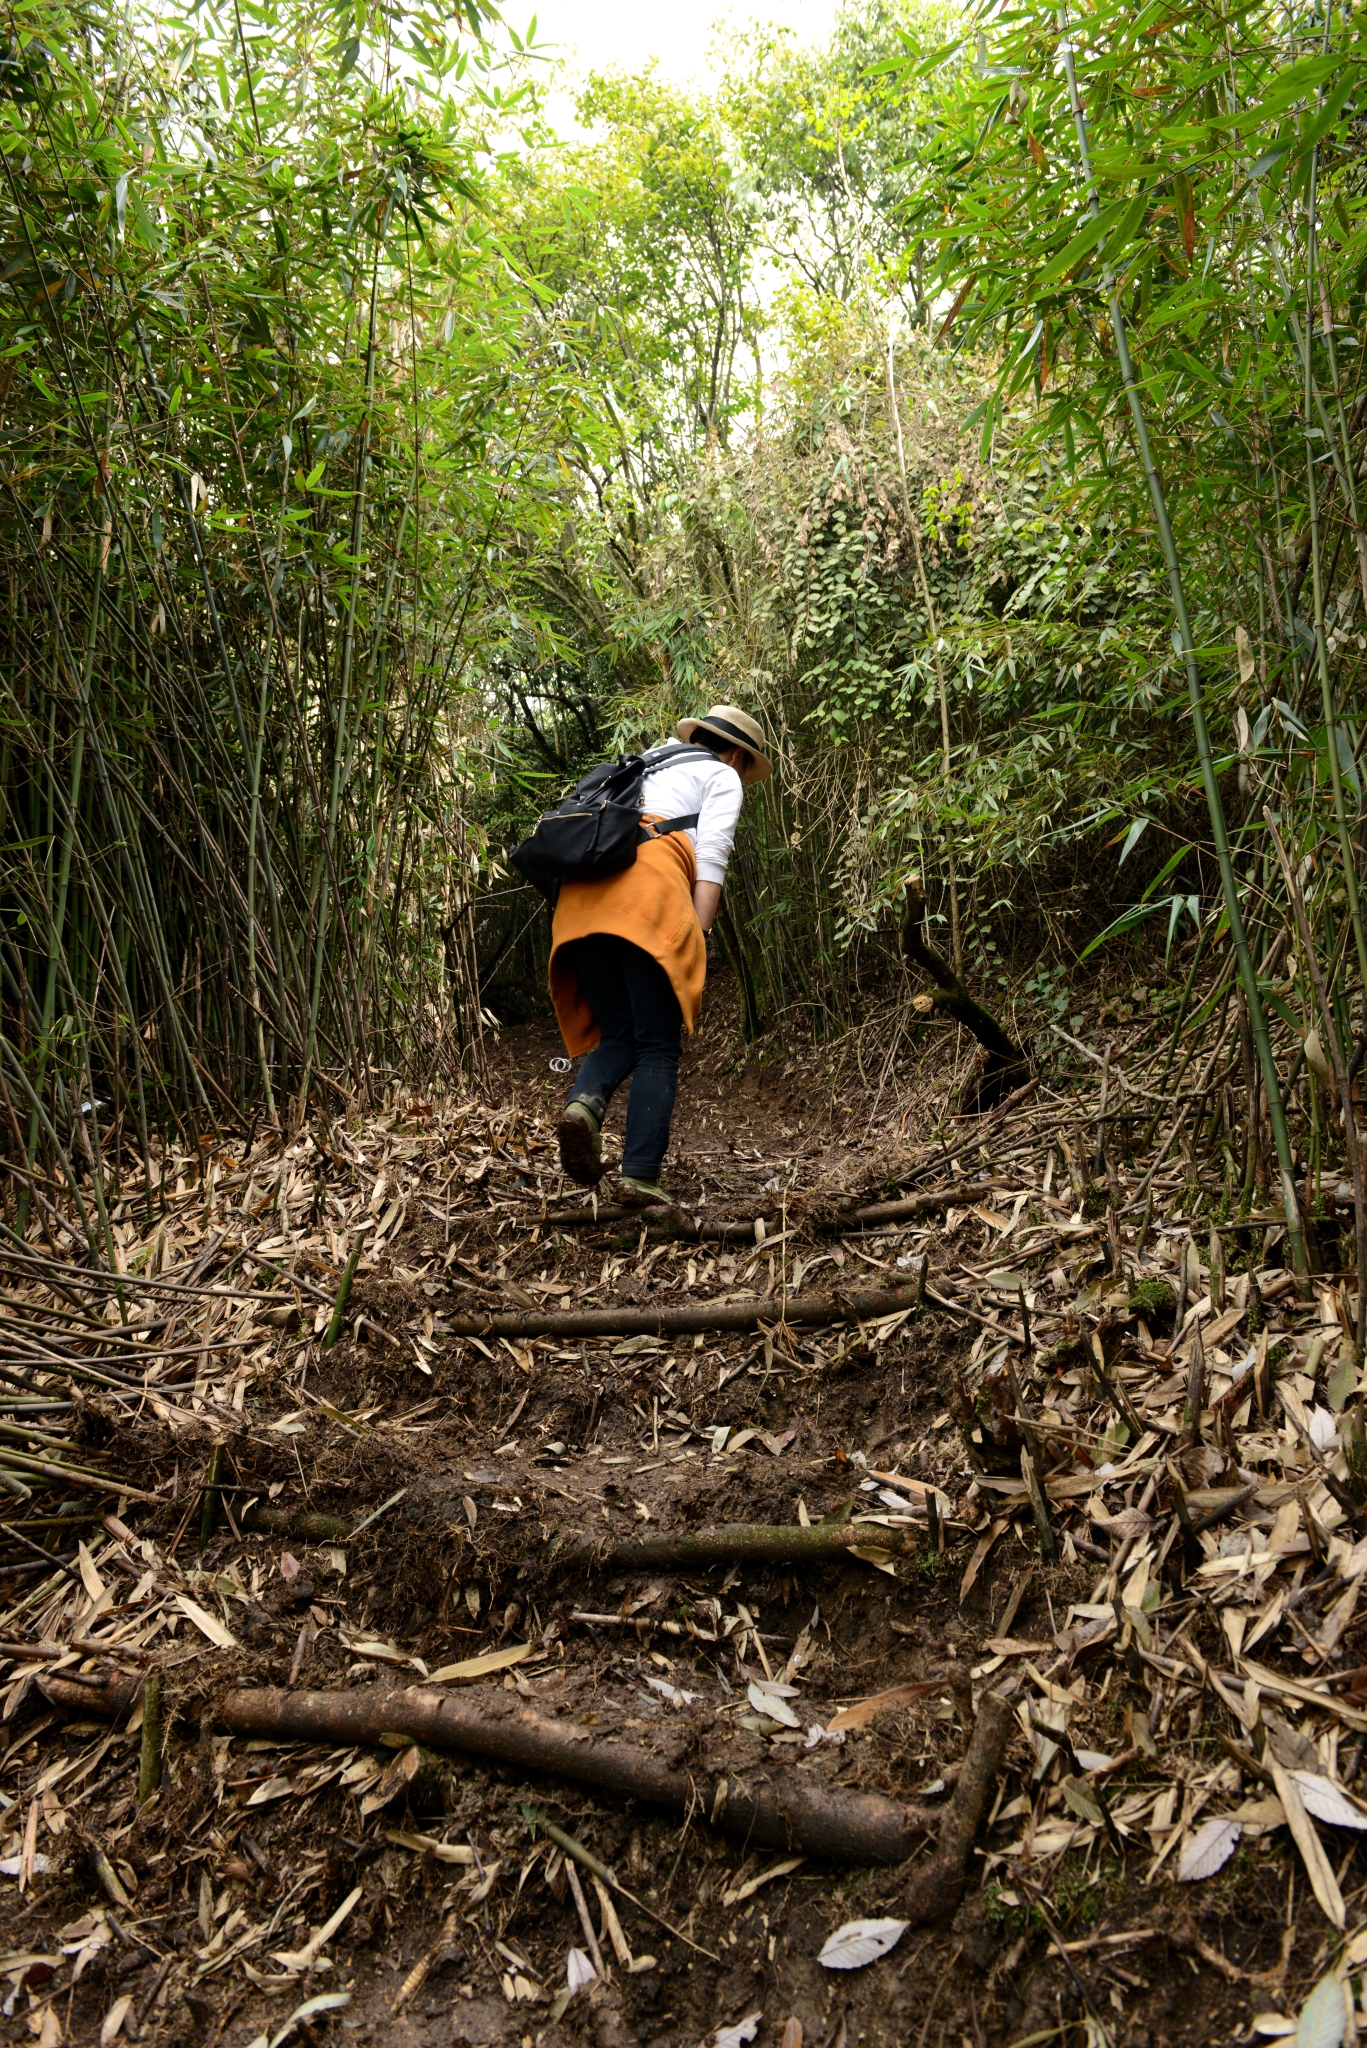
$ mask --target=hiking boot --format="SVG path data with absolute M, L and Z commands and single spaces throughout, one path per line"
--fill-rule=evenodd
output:
M 599 1121 L 587 1104 L 581 1100 L 572 1100 L 567 1106 L 557 1129 L 561 1166 L 566 1175 L 580 1185 L 592 1187 L 603 1177 L 601 1156 L 601 1129 Z
M 619 1176 L 620 1199 L 623 1205 L 632 1208 L 643 1208 L 662 1206 L 677 1210 L 680 1205 L 659 1183 L 623 1174 Z

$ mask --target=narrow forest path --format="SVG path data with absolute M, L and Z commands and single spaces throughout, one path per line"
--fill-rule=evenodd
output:
M 269 2043 L 306 1999 L 349 1996 L 297 2021 L 301 2038 L 464 2044 L 945 2043 L 1234 2041 L 1257 2012 L 1293 2011 L 1358 1919 L 1356 1768 L 1367 1723 L 1352 1646 L 1364 1545 L 1353 1444 L 1337 1445 L 1348 1355 L 1332 1276 L 1303 1302 L 1280 1267 L 1276 1226 L 1190 1230 L 1202 1174 L 1169 1139 L 1170 1109 L 1118 1055 L 1108 1086 L 1129 1103 L 1094 1180 L 1097 1091 L 1043 1089 L 994 1118 L 944 1119 L 944 1075 L 866 1103 L 829 1084 L 821 1059 L 742 1061 L 722 1033 L 689 1052 L 673 1179 L 700 1233 L 654 1218 L 559 1221 L 585 1207 L 554 1166 L 555 1041 L 540 1024 L 503 1034 L 484 1101 L 414 1103 L 242 1158 L 172 1162 L 166 1217 L 123 1219 L 127 1339 L 107 1280 L 6 1251 L 11 1388 L 9 1439 L 58 1476 L 10 1524 L 53 1553 L 78 1526 L 85 1541 L 66 1580 L 11 1558 L 0 1625 L 10 2001 L 0 2039 Z M 628 1310 L 645 1319 L 682 1304 L 743 1311 L 749 1330 L 624 1335 L 500 1334 L 499 1317 Z M 909 1922 L 885 1958 L 845 1972 L 818 1959 L 835 1930 L 859 1920 Z M 152 1798 L 139 1715 L 145 1673 L 160 1671 L 165 1776 Z M 336 1344 L 325 1346 L 341 1266 L 360 1222 L 371 1224 Z M 858 1211 L 895 1196 L 929 1213 L 861 1224 Z M 856 1296 L 894 1288 L 897 1305 L 861 1318 Z M 547 1821 L 593 1858 L 576 1867 Z

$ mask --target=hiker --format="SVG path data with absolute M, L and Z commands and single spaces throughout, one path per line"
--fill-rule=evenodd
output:
M 647 827 L 692 818 L 688 826 L 643 841 L 631 866 L 601 880 L 562 884 L 553 920 L 549 987 L 567 1052 L 585 1056 L 557 1131 L 563 1171 L 584 1186 L 602 1178 L 601 1127 L 612 1097 L 627 1075 L 632 1076 L 620 1178 L 623 1199 L 634 1206 L 671 1202 L 660 1183 L 677 1086 L 682 1029 L 693 1030 L 701 1002 L 706 966 L 706 941 L 721 893 L 746 784 L 766 780 L 772 773 L 760 724 L 735 706 L 716 705 L 702 719 L 683 719 L 675 730 L 690 751 L 672 747 L 649 765 L 642 789 L 642 823 Z

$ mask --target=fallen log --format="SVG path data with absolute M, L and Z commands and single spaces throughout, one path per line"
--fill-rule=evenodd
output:
M 919 1923 L 946 1919 L 957 1909 L 967 1885 L 968 1862 L 1000 1774 L 1014 1720 L 1010 1706 L 999 1694 L 986 1693 L 981 1698 L 973 1731 L 947 1808 L 944 1812 L 935 1855 L 912 1872 L 902 1906 L 909 1921 Z
M 550 1563 L 594 1569 L 635 1570 L 684 1569 L 721 1564 L 796 1564 L 846 1559 L 854 1549 L 876 1550 L 885 1555 L 909 1554 L 920 1548 L 923 1540 L 912 1532 L 876 1524 L 853 1525 L 844 1521 L 810 1526 L 732 1524 L 679 1535 L 662 1534 L 606 1543 L 592 1537 L 577 1537 L 550 1553 Z
M 901 1863 L 941 1822 L 940 1812 L 909 1807 L 876 1795 L 820 1788 L 794 1769 L 770 1766 L 752 1779 L 695 1766 L 686 1769 L 614 1737 L 594 1737 L 570 1720 L 552 1720 L 504 1694 L 450 1696 L 416 1686 L 403 1691 L 290 1692 L 273 1688 L 231 1691 L 217 1714 L 218 1726 L 233 1734 L 287 1741 L 326 1742 L 334 1747 L 375 1746 L 387 1735 L 404 1735 L 431 1749 L 451 1748 L 522 1770 L 566 1778 L 621 1797 L 681 1811 L 699 1811 L 717 1827 L 759 1845 L 859 1863 Z
M 926 906 L 919 876 L 912 876 L 905 885 L 905 914 L 901 942 L 904 959 L 930 976 L 934 984 L 927 999 L 917 1001 L 962 1023 L 983 1048 L 979 1068 L 967 1085 L 958 1113 L 986 1111 L 997 1107 L 1030 1079 L 1026 1052 L 1010 1036 L 998 1019 L 971 994 L 950 962 L 930 943 L 924 928 Z
M 798 1295 L 780 1298 L 611 1309 L 499 1312 L 443 1316 L 443 1333 L 459 1336 L 526 1338 L 547 1335 L 581 1338 L 607 1336 L 682 1334 L 754 1330 L 762 1324 L 823 1326 L 839 1322 L 870 1320 L 916 1308 L 916 1283 L 896 1289 L 863 1290 L 824 1295 Z
M 954 1203 L 974 1202 L 1008 1183 L 983 1179 L 888 1201 L 808 1216 L 804 1213 L 814 1197 L 794 1198 L 786 1213 L 788 1221 L 828 1236 L 941 1214 Z M 590 1207 L 548 1212 L 540 1221 L 545 1229 L 591 1227 L 595 1224 L 629 1222 L 667 1228 L 691 1241 L 753 1242 L 755 1220 L 770 1224 L 780 1223 L 783 1213 L 778 1206 L 760 1211 L 755 1217 L 740 1221 L 696 1219 L 671 1206 L 629 1207 L 617 1204 L 600 1204 L 596 1210 Z M 440 1212 L 429 1207 L 429 1214 L 441 1221 Z

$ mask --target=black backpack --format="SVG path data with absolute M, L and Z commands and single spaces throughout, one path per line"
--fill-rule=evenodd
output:
M 641 824 L 642 788 L 646 773 L 666 760 L 685 755 L 715 757 L 707 747 L 674 743 L 643 755 L 633 755 L 595 767 L 551 810 L 541 816 L 530 837 L 509 854 L 512 864 L 554 905 L 561 882 L 597 880 L 622 871 L 634 863 L 639 845 L 653 836 L 663 836 L 698 824 L 698 812 L 668 820 L 647 831 Z

